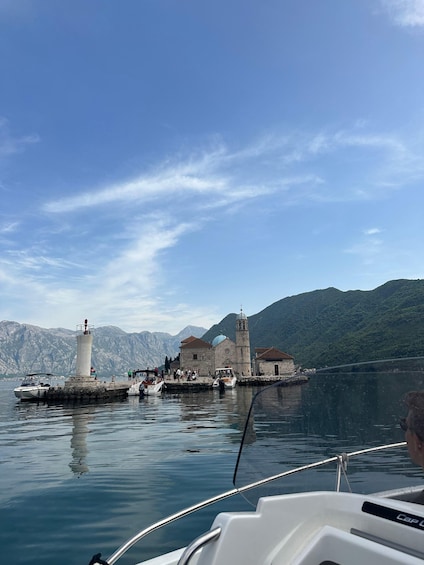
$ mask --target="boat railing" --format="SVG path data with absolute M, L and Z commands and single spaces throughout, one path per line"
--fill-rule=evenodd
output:
M 277 480 L 304 471 L 324 466 L 333 463 L 337 463 L 336 476 L 335 491 L 339 493 L 340 489 L 342 475 L 346 480 L 349 490 L 350 488 L 347 476 L 347 465 L 350 459 L 363 455 L 406 446 L 406 441 L 372 447 L 348 453 L 344 453 L 270 476 L 249 484 L 232 489 L 184 509 L 165 518 L 143 529 L 127 541 L 112 554 L 106 561 L 107 565 L 112 565 L 118 561 L 127 551 L 145 537 L 163 527 L 206 507 L 231 497 L 237 494 L 241 494 Z M 199 536 L 187 549 L 188 553 L 184 557 L 184 563 L 188 563 L 193 552 L 197 551 L 201 546 L 218 537 L 220 533 L 217 528 Z M 93 559 L 91 563 L 97 563 Z M 193 543 L 195 547 L 193 550 Z
M 187 565 L 194 554 L 201 548 L 208 543 L 217 539 L 218 539 L 222 530 L 221 526 L 214 529 L 204 533 L 199 536 L 194 540 L 186 547 L 181 556 L 178 562 L 178 565 Z

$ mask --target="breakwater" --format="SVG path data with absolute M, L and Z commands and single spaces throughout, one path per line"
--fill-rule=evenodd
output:
M 86 403 L 119 400 L 127 397 L 128 390 L 133 382 L 129 381 L 103 382 L 88 378 L 80 378 L 81 382 L 78 382 L 78 378 L 73 377 L 63 386 L 52 386 L 42 399 L 48 402 L 77 402 Z M 268 376 L 248 376 L 238 377 L 237 382 L 237 386 L 249 387 L 268 386 L 277 382 L 280 382 L 282 386 L 290 386 L 303 384 L 308 382 L 309 377 L 305 375 L 296 375 L 283 377 L 279 376 Z M 192 393 L 206 391 L 212 388 L 213 378 L 200 377 L 194 381 L 176 380 L 169 378 L 165 379 L 164 393 Z
M 130 383 L 124 382 L 101 382 L 97 381 L 93 383 L 66 383 L 65 386 L 54 386 L 50 388 L 46 395 L 45 399 L 49 402 L 90 402 L 109 401 L 119 399 L 126 398 Z
M 268 376 L 258 376 L 238 377 L 237 381 L 237 385 L 242 386 L 267 386 L 279 382 L 284 386 L 303 384 L 307 383 L 309 381 L 309 377 L 305 375 L 294 375 L 285 377 L 277 376 Z

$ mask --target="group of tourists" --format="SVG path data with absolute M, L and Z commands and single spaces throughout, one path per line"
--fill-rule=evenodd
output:
M 174 380 L 178 380 L 179 381 L 181 380 L 194 381 L 196 380 L 198 375 L 196 370 L 186 370 L 184 371 L 179 368 L 174 371 Z

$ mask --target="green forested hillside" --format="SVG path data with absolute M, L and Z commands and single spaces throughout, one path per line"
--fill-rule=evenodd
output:
M 307 367 L 313 367 L 387 358 L 424 355 L 424 280 L 394 280 L 371 291 L 340 291 L 334 288 L 319 290 L 282 299 L 256 314 L 249 317 L 249 321 L 252 355 L 255 347 L 276 347 L 295 357 L 295 363 Z M 202 338 L 210 342 L 216 335 L 222 333 L 235 340 L 235 314 L 230 314 L 206 333 Z

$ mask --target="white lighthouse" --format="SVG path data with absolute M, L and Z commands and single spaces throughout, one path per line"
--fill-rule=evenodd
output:
M 77 347 L 76 370 L 75 374 L 67 379 L 63 387 L 50 387 L 47 398 L 51 401 L 67 401 L 78 402 L 107 401 L 127 396 L 127 391 L 131 385 L 128 381 L 122 382 L 115 382 L 113 375 L 111 381 L 100 381 L 92 373 L 91 359 L 93 338 L 89 324 L 86 318 L 84 324 L 77 326 Z
M 98 384 L 96 379 L 91 373 L 91 360 L 93 337 L 91 332 L 92 326 L 89 326 L 87 318 L 82 325 L 77 326 L 77 347 L 76 370 L 75 375 L 70 377 L 65 383 L 65 387 L 92 387 Z
M 87 319 L 85 319 L 84 326 L 79 327 L 80 332 L 77 336 L 77 349 L 76 372 L 77 377 L 91 377 L 91 357 L 93 337 L 89 328 Z

